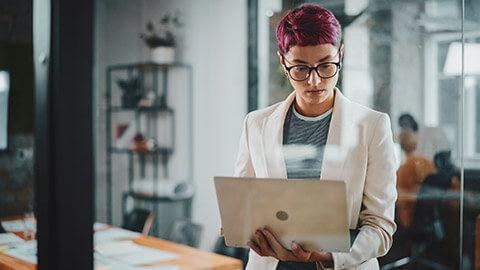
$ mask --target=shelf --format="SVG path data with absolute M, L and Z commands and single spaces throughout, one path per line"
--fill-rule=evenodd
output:
M 125 214 L 127 197 L 155 202 L 173 202 L 180 201 L 185 207 L 185 217 L 191 217 L 191 202 L 194 194 L 182 194 L 176 193 L 168 196 L 162 193 L 148 193 L 149 189 L 142 190 L 147 193 L 140 193 L 132 187 L 134 179 L 148 175 L 153 175 L 156 187 L 162 187 L 158 179 L 160 172 L 164 178 L 169 177 L 169 161 L 177 151 L 177 145 L 175 133 L 177 129 L 176 123 L 177 119 L 176 110 L 182 110 L 181 117 L 187 116 L 188 133 L 186 137 L 182 137 L 182 147 L 187 147 L 188 152 L 193 148 L 191 133 L 193 125 L 192 119 L 192 66 L 182 63 L 160 64 L 149 61 L 145 62 L 139 62 L 110 65 L 106 69 L 106 160 L 107 220 L 112 223 L 113 209 L 113 182 L 123 178 L 114 177 L 113 170 L 113 163 L 118 159 L 127 158 L 125 167 L 114 166 L 119 173 L 124 171 L 129 185 L 128 190 L 123 194 L 122 203 L 123 214 Z M 133 138 L 136 134 L 140 134 L 147 138 L 157 141 L 159 147 L 146 151 L 133 150 L 134 143 Z M 127 97 L 121 90 L 125 87 L 114 83 L 120 78 L 129 80 L 136 92 Z M 180 95 L 169 96 L 171 90 L 178 93 L 179 89 L 169 89 L 172 85 L 171 81 L 185 80 L 184 92 L 186 98 Z M 193 161 L 191 154 L 185 159 L 188 159 L 188 179 L 192 179 Z M 169 74 L 173 70 L 178 71 L 181 78 Z M 153 203 L 153 213 L 158 214 L 158 205 Z M 172 104 L 168 103 L 172 98 L 181 100 Z M 125 137 L 116 138 L 121 132 Z M 138 83 L 130 80 L 138 78 Z M 183 131 L 183 121 L 179 130 Z M 168 140 L 168 144 L 163 143 L 163 139 Z M 158 219 L 154 228 L 158 228 Z M 126 108 L 122 105 L 133 105 Z M 144 145 L 138 145 L 145 149 Z M 144 106 L 150 104 L 154 106 Z M 186 114 L 182 111 L 186 110 Z
M 136 193 L 132 191 L 123 192 L 122 201 L 122 208 L 124 209 L 126 208 L 127 198 L 130 197 L 137 200 L 139 199 L 153 202 L 168 203 L 172 203 L 179 202 L 183 204 L 184 211 L 185 217 L 190 218 L 191 216 L 191 206 L 193 198 L 193 195 L 180 195 L 172 197 L 164 197 L 156 196 L 149 194 Z
M 110 147 L 109 149 L 111 153 L 126 154 L 149 154 L 156 155 L 154 154 L 168 155 L 173 154 L 173 149 L 169 148 L 158 148 L 156 149 L 143 152 L 139 151 L 135 151 L 131 149 L 126 148 L 122 148 Z
M 125 112 L 129 111 L 134 112 L 166 112 L 173 113 L 173 109 L 168 107 L 169 106 L 159 106 L 143 107 L 139 107 L 127 108 L 120 106 L 111 106 L 109 109 L 110 112 Z
M 131 69 L 144 70 L 151 70 L 155 68 L 159 70 L 172 68 L 179 67 L 185 67 L 190 68 L 190 65 L 188 65 L 181 63 L 161 64 L 160 64 L 153 62 L 136 62 L 138 63 L 127 64 L 123 64 L 113 65 L 108 67 L 108 70 L 112 71 L 115 70 Z
M 158 196 L 150 194 L 138 193 L 131 191 L 126 191 L 128 192 L 124 192 L 124 196 L 128 196 L 133 198 L 135 199 L 139 199 L 148 200 L 156 202 L 175 202 L 189 200 L 193 198 L 193 195 L 179 195 L 168 197 L 170 196 Z

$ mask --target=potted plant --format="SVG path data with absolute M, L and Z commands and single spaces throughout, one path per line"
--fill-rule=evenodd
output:
M 121 88 L 122 92 L 122 97 L 121 99 L 123 108 L 133 108 L 137 107 L 138 103 L 140 100 L 142 96 L 140 90 L 139 92 L 140 86 L 140 82 L 138 78 L 136 77 L 132 77 L 134 78 L 124 80 L 120 79 L 115 80 L 120 88 Z
M 173 63 L 175 54 L 175 37 L 171 30 L 175 27 L 180 27 L 181 25 L 178 13 L 172 14 L 166 14 L 160 19 L 158 28 L 155 28 L 153 21 L 147 21 L 146 26 L 146 32 L 140 34 L 140 38 L 144 40 L 145 44 L 151 49 L 151 56 L 153 61 L 157 63 L 166 64 Z

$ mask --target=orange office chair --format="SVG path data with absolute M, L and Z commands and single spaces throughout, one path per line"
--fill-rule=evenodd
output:
M 153 215 L 150 211 L 143 209 L 136 208 L 124 216 L 124 221 L 122 227 L 126 229 L 142 233 L 144 235 L 148 235 L 149 232 L 152 225 L 154 216 Z

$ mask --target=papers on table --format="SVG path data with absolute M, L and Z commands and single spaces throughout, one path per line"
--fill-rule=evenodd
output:
M 13 221 L 5 221 L 1 222 L 2 225 L 6 232 L 17 232 L 24 231 L 25 229 L 25 224 L 23 221 L 15 220 Z
M 97 231 L 94 233 L 95 253 L 95 264 L 99 269 L 103 266 L 109 267 L 113 270 L 178 270 L 181 268 L 175 265 L 167 266 L 139 266 L 141 265 L 150 264 L 179 258 L 180 255 L 156 249 L 138 245 L 129 240 L 123 240 L 126 239 L 140 238 L 141 234 L 120 228 L 109 228 L 109 229 Z M 97 226 L 101 228 L 103 226 Z
M 0 233 L 0 245 L 10 245 L 18 243 L 21 243 L 26 242 L 23 239 L 16 235 L 12 233 Z
M 141 251 L 141 250 L 138 245 L 135 244 L 131 241 L 128 240 L 126 241 L 111 242 L 109 243 L 95 246 L 94 250 L 105 256 L 112 256 L 125 254 L 130 252 L 134 252 L 135 253 Z
M 103 244 L 120 240 L 136 238 L 140 237 L 141 235 L 140 233 L 127 230 L 119 228 L 111 228 L 111 229 L 99 231 L 94 233 L 94 240 L 95 246 Z
M 102 230 L 110 226 L 107 224 L 102 223 L 98 222 L 95 222 L 94 225 L 93 229 L 95 230 L 93 231 L 97 231 Z
M 165 266 L 149 266 L 137 267 L 133 267 L 130 269 L 137 270 L 180 270 L 180 266 L 174 265 L 167 265 Z
M 155 263 L 179 258 L 180 255 L 156 249 L 138 245 L 127 239 L 131 239 L 141 237 L 140 233 L 135 232 L 119 228 L 108 228 L 109 225 L 101 223 L 94 223 L 94 232 L 95 251 L 94 256 L 96 269 L 127 270 L 180 270 L 180 267 L 176 265 L 156 266 L 140 266 L 142 265 Z M 33 264 L 37 264 L 37 241 L 25 241 L 20 237 L 12 233 L 0 233 L 0 251 L 7 255 L 29 262 Z M 2 222 L 2 226 L 8 231 L 22 231 L 26 228 L 23 221 L 9 221 L 7 222 Z M 4 250 L 3 246 L 8 249 Z
M 9 250 L 5 250 L 3 253 L 10 256 L 15 257 L 33 264 L 37 264 L 37 242 L 35 239 L 34 241 L 22 242 L 24 243 L 13 245 L 15 246 L 11 246 Z
M 170 260 L 175 259 L 179 257 L 179 255 L 172 253 L 160 250 L 139 245 L 136 244 L 131 241 L 118 241 L 96 246 L 95 249 L 100 254 L 132 266 L 138 265 L 149 264 L 157 262 Z
M 95 270 L 100 269 L 123 270 L 180 270 L 180 267 L 176 265 L 154 266 L 133 266 L 125 264 L 115 259 L 110 258 L 102 255 L 97 252 L 96 251 L 94 255 L 95 265 Z

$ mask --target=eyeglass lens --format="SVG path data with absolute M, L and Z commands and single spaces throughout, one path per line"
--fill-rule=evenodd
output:
M 328 78 L 332 77 L 336 74 L 338 67 L 336 64 L 332 63 L 326 63 L 320 65 L 316 67 L 317 73 L 320 77 L 324 78 Z M 298 65 L 300 66 L 293 66 L 290 70 L 290 76 L 295 80 L 304 80 L 308 78 L 310 76 L 311 70 L 308 66 Z

